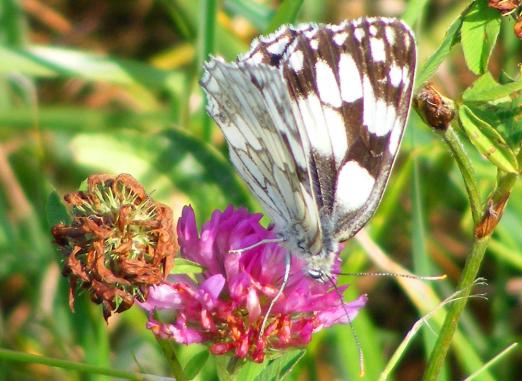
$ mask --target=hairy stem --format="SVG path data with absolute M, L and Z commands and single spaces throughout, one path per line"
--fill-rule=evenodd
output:
M 436 381 L 444 363 L 461 315 L 467 303 L 472 286 L 480 268 L 485 252 L 494 229 L 491 229 L 485 236 L 479 237 L 475 237 L 470 255 L 467 259 L 461 278 L 459 286 L 462 298 L 452 304 L 448 312 L 429 360 L 427 369 L 424 375 L 423 381 Z M 517 179 L 517 175 L 509 174 L 501 174 L 498 179 L 498 183 L 496 188 L 489 198 L 488 202 L 496 203 L 501 200 L 507 200 Z M 481 215 L 485 217 L 491 215 L 488 204 Z M 501 211 L 497 218 L 498 220 L 501 215 Z M 480 221 L 475 224 L 482 223 Z
M 451 126 L 445 131 L 440 133 L 445 142 L 452 153 L 456 161 L 463 178 L 470 204 L 470 206 L 474 223 L 477 224 L 481 215 L 481 202 L 480 197 L 475 179 L 475 173 L 471 161 L 466 153 L 462 144 L 455 130 Z

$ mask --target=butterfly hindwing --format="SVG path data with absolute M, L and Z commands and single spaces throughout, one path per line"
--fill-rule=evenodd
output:
M 286 107 L 289 103 L 287 92 L 278 70 L 265 65 L 249 65 L 241 62 L 228 64 L 212 58 L 205 66 L 205 74 L 201 82 L 208 96 L 208 111 L 223 131 L 228 144 L 231 161 L 251 190 L 257 197 L 275 225 L 276 231 L 285 237 L 291 236 L 295 243 L 309 247 L 320 246 L 321 238 L 318 212 L 311 193 L 306 159 L 300 138 L 295 127 L 296 123 L 292 114 Z M 301 231 L 303 227 L 307 232 L 304 237 Z

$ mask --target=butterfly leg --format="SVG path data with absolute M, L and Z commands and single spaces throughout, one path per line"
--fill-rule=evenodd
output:
M 265 327 L 269 316 L 275 304 L 282 294 L 287 284 L 289 278 L 291 261 L 291 254 L 287 251 L 285 255 L 285 271 L 282 283 L 277 293 L 272 300 L 263 319 L 260 330 L 259 337 L 262 338 L 264 333 Z
M 280 243 L 284 241 L 284 239 L 282 238 L 274 238 L 272 239 L 264 239 L 256 243 L 246 247 L 238 249 L 233 249 L 229 250 L 229 253 L 236 254 L 240 254 L 247 251 L 262 245 L 272 243 Z

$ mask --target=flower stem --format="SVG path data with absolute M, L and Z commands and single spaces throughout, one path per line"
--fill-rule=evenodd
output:
M 448 312 L 429 360 L 427 369 L 423 377 L 423 381 L 436 381 L 441 370 L 459 321 L 461 315 L 467 303 L 468 299 L 473 283 L 476 278 L 488 244 L 494 229 L 490 229 L 486 235 L 480 237 L 475 236 L 471 252 L 466 262 L 461 278 L 459 286 L 462 298 L 453 303 Z M 498 180 L 497 187 L 491 195 L 488 201 L 495 203 L 501 200 L 507 200 L 512 189 L 517 179 L 517 175 L 509 174 L 500 174 Z M 484 216 L 489 216 L 491 213 L 487 204 L 482 214 Z M 476 224 L 481 223 L 478 219 Z M 500 218 L 501 212 L 500 215 L 496 218 Z
M 470 204 L 470 206 L 474 223 L 477 224 L 481 215 L 481 202 L 480 197 L 475 179 L 475 173 L 471 161 L 466 153 L 462 144 L 457 134 L 451 125 L 446 131 L 440 133 L 440 134 L 455 158 L 456 161 L 463 178 Z
M 186 379 L 181 364 L 177 358 L 173 342 L 168 340 L 157 339 L 158 342 L 164 353 L 173 374 L 176 380 L 177 381 L 185 381 Z

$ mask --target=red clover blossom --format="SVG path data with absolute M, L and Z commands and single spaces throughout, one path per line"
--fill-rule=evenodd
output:
M 339 296 L 348 286 L 339 287 L 337 292 L 331 285 L 320 283 L 306 275 L 304 262 L 292 256 L 289 282 L 268 317 L 262 338 L 260 334 L 262 321 L 271 301 L 278 291 L 284 274 L 286 249 L 274 243 L 262 245 L 239 254 L 229 253 L 231 249 L 246 247 L 262 240 L 276 237 L 273 231 L 260 226 L 261 214 L 251 214 L 246 210 L 229 207 L 223 212 L 215 210 L 209 222 L 205 223 L 199 235 L 192 207 L 185 207 L 178 222 L 177 231 L 181 257 L 200 264 L 205 270 L 193 279 L 186 275 L 171 275 L 164 283 L 151 287 L 147 301 L 140 305 L 149 312 L 148 327 L 159 337 L 185 344 L 198 343 L 208 343 L 213 354 L 233 353 L 237 358 L 262 362 L 269 351 L 308 345 L 313 333 L 337 323 L 348 323 L 348 314 L 352 320 L 368 298 L 364 295 L 349 303 L 343 302 Z M 157 317 L 172 316 L 168 323 Z

